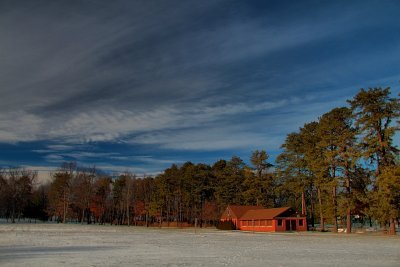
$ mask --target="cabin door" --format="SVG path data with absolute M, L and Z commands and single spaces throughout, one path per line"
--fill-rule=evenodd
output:
M 296 231 L 296 220 L 291 220 L 291 229 L 292 231 Z
M 296 220 L 286 220 L 286 231 L 296 231 Z

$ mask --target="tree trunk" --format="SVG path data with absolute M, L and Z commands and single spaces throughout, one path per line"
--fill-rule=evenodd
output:
M 333 232 L 337 233 L 338 229 L 337 214 L 337 209 L 336 192 L 336 186 L 333 186 L 332 190 L 333 206 L 333 221 L 334 223 Z
M 129 202 L 127 202 L 126 213 L 127 221 L 127 225 L 130 226 L 130 213 L 129 206 Z
M 161 205 L 160 218 L 160 229 L 162 227 L 163 219 L 163 210 Z
M 126 206 L 126 211 L 127 221 L 127 225 L 130 226 L 130 179 L 128 176 L 127 181 L 127 189 Z
M 315 224 L 314 209 L 315 204 L 314 201 L 314 197 L 313 190 L 311 190 L 311 209 L 310 211 L 311 215 L 310 220 L 311 218 L 311 224 L 313 229 L 315 229 Z
M 347 199 L 347 211 L 346 218 L 347 228 L 346 232 L 347 234 L 351 234 L 352 230 L 351 211 L 352 198 L 351 183 L 349 169 L 349 164 L 348 160 L 345 160 L 345 173 L 346 181 Z M 345 146 L 345 151 L 347 151 L 347 149 Z
M 66 196 L 66 192 L 64 191 L 63 207 L 63 223 L 67 222 L 66 221 L 67 205 Z
M 325 225 L 323 213 L 322 209 L 322 205 L 321 192 L 320 188 L 318 187 L 317 191 L 318 193 L 319 206 L 320 214 L 320 227 L 322 232 L 325 231 Z
M 307 212 L 306 213 L 306 208 L 305 193 L 303 189 L 302 194 L 302 212 L 301 210 L 302 216 L 306 216 Z
M 389 234 L 390 235 L 395 235 L 396 233 L 395 224 L 395 220 L 396 219 L 392 218 L 390 219 Z
M 87 224 L 92 224 L 93 218 L 95 216 L 92 216 L 92 211 L 91 213 L 90 208 L 87 208 L 86 217 L 87 215 Z
M 126 213 L 124 212 L 124 208 L 122 205 L 120 212 L 121 215 L 122 213 L 120 225 L 123 225 L 125 221 L 125 217 Z
M 12 205 L 11 218 L 12 223 L 15 223 L 15 204 L 13 201 Z
M 84 207 L 82 211 L 82 215 L 81 224 L 85 223 L 84 222 L 85 214 L 85 209 Z
M 351 233 L 352 229 L 351 212 L 351 194 L 350 179 L 348 178 L 346 180 L 347 186 L 346 184 L 348 194 L 347 198 L 348 206 L 346 219 L 347 225 L 347 229 L 346 233 L 349 234 Z M 346 174 L 347 176 L 348 177 L 348 174 Z
M 351 219 L 351 211 L 350 206 L 347 210 L 347 218 L 346 216 L 347 228 L 346 233 L 349 234 L 350 234 L 352 230 L 351 228 L 352 224 Z
M 170 217 L 169 219 L 170 211 L 170 207 L 169 198 L 167 198 L 167 211 L 166 215 L 167 223 L 167 227 L 171 226 L 170 225 Z

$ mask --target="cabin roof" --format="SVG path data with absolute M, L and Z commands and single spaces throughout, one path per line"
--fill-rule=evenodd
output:
M 265 219 L 273 219 L 280 216 L 280 215 L 284 215 L 284 213 L 290 212 L 292 208 L 288 207 L 284 207 L 280 208 L 263 209 L 249 210 L 239 218 L 242 220 L 246 220 Z
M 240 218 L 247 212 L 250 210 L 254 210 L 263 209 L 263 207 L 261 206 L 253 206 L 235 205 L 229 205 L 225 211 L 223 215 L 223 217 Z M 227 214 L 230 212 L 232 214 Z
M 281 218 L 290 217 L 298 217 L 299 215 L 290 207 L 270 208 L 266 209 L 261 206 L 255 206 L 233 205 L 228 205 L 228 206 L 222 215 L 220 219 L 228 219 L 251 220 L 265 220 Z M 303 217 L 305 216 L 300 216 Z

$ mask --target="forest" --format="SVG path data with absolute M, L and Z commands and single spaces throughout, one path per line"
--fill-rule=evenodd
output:
M 1 168 L 0 173 L 0 216 L 10 222 L 23 219 L 47 221 L 125 225 L 168 226 L 203 226 L 216 224 L 221 213 L 228 204 L 259 205 L 266 207 L 277 207 L 290 206 L 306 215 L 310 229 L 326 230 L 328 225 L 333 232 L 345 227 L 349 233 L 354 222 L 377 222 L 384 228 L 388 227 L 388 233 L 394 234 L 400 217 L 400 176 L 399 151 L 394 141 L 399 128 L 400 98 L 391 96 L 390 88 L 370 88 L 361 90 L 346 103 L 320 116 L 317 120 L 304 124 L 297 132 L 288 133 L 275 162 L 270 162 L 268 153 L 264 150 L 253 151 L 248 165 L 242 158 L 235 156 L 228 160 L 221 159 L 210 165 L 201 163 L 196 164 L 189 162 L 179 165 L 174 164 L 155 177 L 138 176 L 133 173 L 122 173 L 114 177 L 99 171 L 94 167 L 82 167 L 73 162 L 64 163 L 58 170 L 53 172 L 51 183 L 38 185 L 36 171 L 18 168 Z

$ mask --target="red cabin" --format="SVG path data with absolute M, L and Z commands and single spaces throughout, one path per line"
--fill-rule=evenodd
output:
M 298 231 L 306 231 L 307 229 L 306 217 L 298 215 L 292 208 L 288 207 L 266 209 L 259 206 L 245 206 L 229 205 L 221 216 L 221 221 L 232 221 L 238 230 L 250 231 L 269 232 Z

